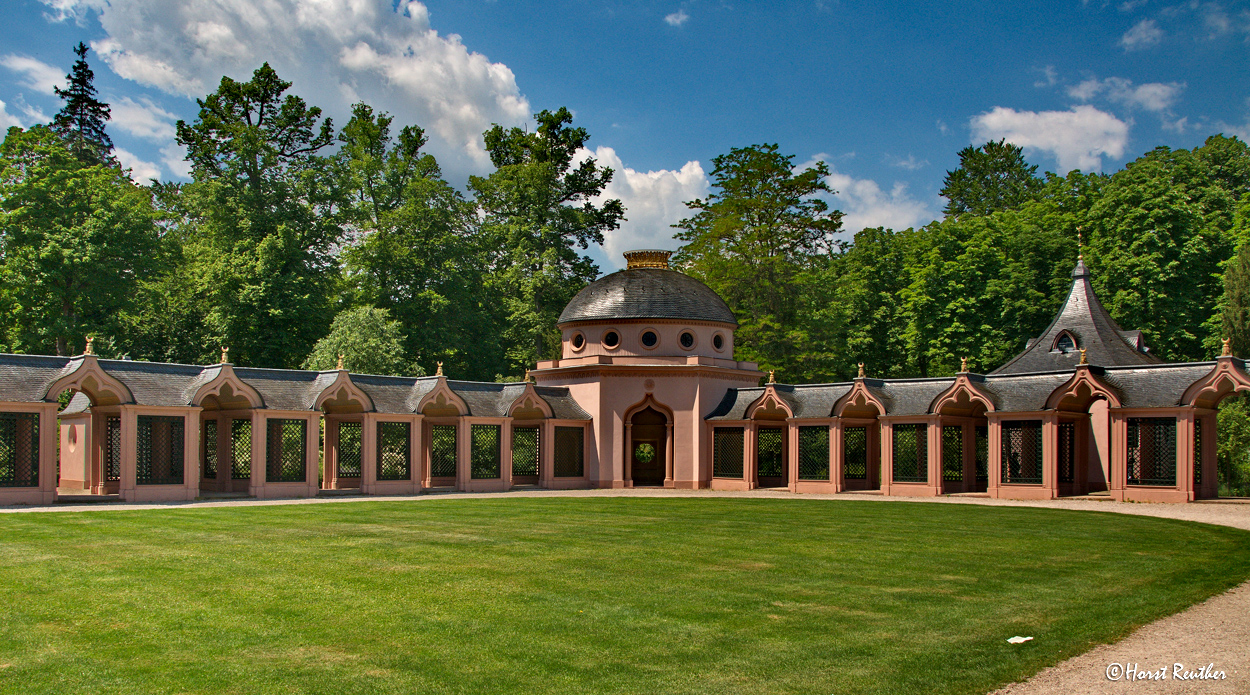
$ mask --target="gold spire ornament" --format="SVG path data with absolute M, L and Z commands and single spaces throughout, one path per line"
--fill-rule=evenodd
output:
M 438 360 L 437 365 L 436 375 L 434 376 L 440 377 L 444 376 L 443 369 L 443 362 Z
M 85 350 L 85 355 L 94 355 L 93 347 L 94 337 L 90 336 L 86 337 Z
M 960 369 L 961 373 L 968 373 L 968 357 L 961 357 L 961 367 Z
M 221 349 L 221 358 L 220 363 L 224 364 L 228 363 L 228 356 L 229 348 L 224 346 Z
M 775 374 L 775 370 L 769 370 L 769 379 L 768 384 L 776 384 Z
M 1078 233 L 1078 261 L 1083 260 L 1083 247 L 1082 228 L 1078 227 L 1077 229 Z
M 524 375 L 524 383 L 531 383 L 532 381 L 530 370 L 527 368 Z
M 865 363 L 859 361 L 858 366 L 858 378 L 862 379 L 865 378 Z
M 340 371 L 344 370 L 344 354 L 340 353 L 338 356 L 337 365 L 336 369 Z
M 1084 365 L 1088 364 L 1086 353 L 1087 349 L 1081 347 L 1080 352 L 1080 364 Z
M 1222 338 L 1222 346 L 1221 357 L 1228 357 L 1232 356 L 1231 345 L 1231 338 Z

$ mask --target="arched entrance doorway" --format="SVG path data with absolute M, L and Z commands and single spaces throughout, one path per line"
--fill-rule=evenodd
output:
M 664 414 L 650 406 L 633 414 L 630 420 L 631 435 L 631 448 L 630 452 L 632 480 L 634 486 L 664 486 L 667 467 L 666 454 L 667 456 L 668 418 Z

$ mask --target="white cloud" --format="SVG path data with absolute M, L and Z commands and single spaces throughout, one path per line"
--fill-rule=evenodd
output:
M 1226 135 L 1235 136 L 1244 142 L 1250 142 L 1250 119 L 1248 119 L 1243 124 L 1237 125 L 1221 121 L 1217 123 L 1216 128 Z
M 939 119 L 936 122 L 936 126 L 941 134 L 944 135 L 950 130 L 946 123 L 943 120 Z
M 136 155 L 124 149 L 115 147 L 114 154 L 122 167 L 131 170 L 130 175 L 131 179 L 138 183 L 146 185 L 150 179 L 159 179 L 161 171 L 157 165 L 143 160 Z
M 0 138 L 2 138 L 4 133 L 13 126 L 23 127 L 23 123 L 15 116 L 8 113 L 5 102 L 0 101 Z
M 622 252 L 636 248 L 676 248 L 677 244 L 672 237 L 675 230 L 670 226 L 691 214 L 683 203 L 693 199 L 707 197 L 710 183 L 699 161 L 689 161 L 679 169 L 642 172 L 626 167 L 613 148 L 600 146 L 593 153 L 585 149 L 579 150 L 574 165 L 592 156 L 602 165 L 614 169 L 613 179 L 595 201 L 599 203 L 611 199 L 620 199 L 626 208 L 626 220 L 620 228 L 606 233 L 603 248 L 608 260 L 619 267 L 623 265 Z
M 938 215 L 930 204 L 911 197 L 907 190 L 907 183 L 895 182 L 887 193 L 878 183 L 870 179 L 857 179 L 836 169 L 829 155 L 821 153 L 795 167 L 795 171 L 804 171 L 822 161 L 829 167 L 831 173 L 824 180 L 835 193 L 829 200 L 832 207 L 843 212 L 843 230 L 849 234 L 854 234 L 865 228 L 878 227 L 901 229 L 922 225 L 936 219 Z
M 665 22 L 671 26 L 680 27 L 689 20 L 689 15 L 683 10 L 679 9 L 677 12 L 669 14 L 665 16 Z
M 481 133 L 493 123 L 516 126 L 530 118 L 530 105 L 518 89 L 512 70 L 464 47 L 457 35 L 441 35 L 431 27 L 426 6 L 414 0 L 336 0 L 179 0 L 42 0 L 65 18 L 97 16 L 106 36 L 91 45 L 117 75 L 188 98 L 201 97 L 216 87 L 223 74 L 245 81 L 266 60 L 283 78 L 294 82 L 291 91 L 343 123 L 350 114 L 350 104 L 359 99 L 396 116 L 396 126 L 413 123 L 423 126 L 430 137 L 430 148 L 453 178 L 488 170 L 490 161 L 481 144 Z
M 140 104 L 128 97 L 122 97 L 111 104 L 111 123 L 132 136 L 160 143 L 173 141 L 175 136 L 174 123 L 177 117 L 145 97 Z
M 175 175 L 184 179 L 191 179 L 191 165 L 186 159 L 186 151 L 184 147 L 176 143 L 172 143 L 160 149 L 162 163 Z
M 1053 86 L 1058 82 L 1058 74 L 1056 70 L 1053 66 L 1049 65 L 1041 70 L 1043 77 L 1034 83 L 1035 87 L 1041 88 Z
M 858 179 L 835 170 L 826 179 L 827 183 L 837 192 L 833 197 L 836 207 L 844 213 L 843 228 L 846 232 L 853 234 L 870 227 L 884 227 L 898 230 L 925 224 L 937 218 L 938 214 L 930 204 L 912 197 L 908 192 L 906 183 L 896 181 L 887 193 L 878 183 L 870 179 Z
M 911 171 L 915 171 L 929 165 L 929 160 L 917 160 L 914 155 L 909 154 L 906 159 L 897 156 L 885 155 L 884 160 L 889 165 Z
M 1127 141 L 1129 125 L 1112 115 L 1088 105 L 1081 105 L 1066 111 L 1030 112 L 1000 107 L 971 118 L 972 142 L 981 143 L 991 140 L 1004 139 L 1019 146 L 1047 152 L 1055 157 L 1062 173 L 1078 168 L 1086 171 L 1101 170 L 1101 156 L 1121 158 Z
M 1154 112 L 1168 112 L 1186 87 L 1186 83 L 1147 83 L 1134 86 L 1131 80 L 1118 77 L 1109 77 L 1100 81 L 1096 78 L 1091 78 L 1067 89 L 1069 96 L 1085 102 L 1099 96 L 1105 96 L 1110 101 Z
M 19 82 L 22 86 L 45 95 L 52 95 L 54 87 L 64 87 L 66 72 L 56 67 L 30 57 L 16 54 L 7 54 L 0 58 L 0 65 L 23 76 Z
M 1119 44 L 1127 51 L 1145 48 L 1157 44 L 1162 40 L 1164 33 L 1153 19 L 1143 19 L 1136 24 L 1122 36 Z

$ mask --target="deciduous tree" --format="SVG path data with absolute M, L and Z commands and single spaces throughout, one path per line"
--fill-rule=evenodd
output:
M 197 299 L 208 307 L 202 344 L 206 360 L 219 345 L 229 345 L 239 363 L 281 367 L 297 367 L 329 325 L 331 292 L 338 270 L 334 255 L 341 231 L 337 219 L 338 190 L 319 152 L 333 141 L 333 124 L 297 96 L 284 94 L 290 85 L 265 64 L 245 83 L 223 77 L 218 90 L 199 101 L 200 114 L 194 123 L 177 122 L 177 141 L 186 147 L 194 181 L 182 188 L 181 202 L 189 228 L 184 256 L 193 267 Z
M 590 136 L 584 128 L 571 127 L 572 114 L 564 107 L 554 112 L 545 110 L 535 115 L 537 129 L 493 127 L 485 133 L 485 145 L 496 170 L 487 177 L 471 177 L 469 185 L 482 212 L 481 234 L 490 275 L 491 301 L 498 302 L 509 373 L 518 373 L 540 359 L 558 356 L 560 342 L 555 323 L 564 306 L 584 285 L 598 276 L 598 267 L 578 250 L 603 242 L 603 232 L 617 228 L 625 212 L 619 199 L 595 203 L 614 173 L 591 157 L 583 156 L 577 164 L 573 163 Z
M 86 335 L 101 336 L 101 345 L 110 342 L 117 329 L 118 314 L 134 306 L 139 279 L 154 271 L 158 235 L 150 191 L 134 185 L 120 169 L 100 164 L 83 164 L 59 136 L 40 125 L 27 131 L 11 127 L 0 149 L 0 275 L 9 304 L 8 339 L 11 348 L 24 352 L 66 354 L 82 348 Z

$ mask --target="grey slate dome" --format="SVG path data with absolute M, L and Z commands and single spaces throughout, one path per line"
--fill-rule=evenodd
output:
M 610 274 L 588 285 L 567 304 L 556 324 L 561 325 L 575 322 L 658 319 L 713 322 L 738 325 L 733 313 L 723 299 L 704 283 L 685 274 L 668 269 L 667 259 L 671 252 L 658 250 L 627 251 L 628 269 Z

